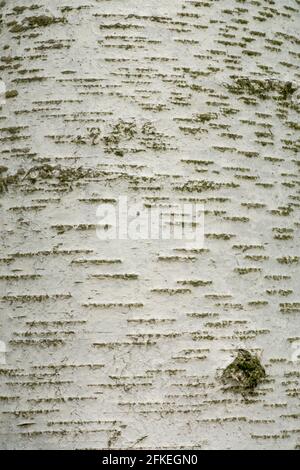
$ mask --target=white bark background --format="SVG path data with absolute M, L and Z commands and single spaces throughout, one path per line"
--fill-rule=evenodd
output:
M 130 0 L 8 1 L 1 5 L 1 77 L 6 88 L 0 113 L 2 255 L 0 260 L 1 310 L 1 381 L 1 448 L 29 449 L 118 448 L 289 449 L 299 448 L 299 323 L 300 303 L 299 280 L 299 129 L 299 2 L 295 0 L 255 1 Z M 172 203 L 176 198 L 205 203 L 205 250 L 183 250 L 179 245 L 163 242 L 100 242 L 95 231 L 97 205 L 104 199 L 117 199 L 120 194 L 146 204 Z M 217 375 L 232 361 L 239 347 L 258 353 L 268 376 L 249 400 L 224 390 Z

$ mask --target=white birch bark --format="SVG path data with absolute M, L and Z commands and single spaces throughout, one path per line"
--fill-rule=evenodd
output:
M 299 352 L 300 348 L 299 235 L 299 0 L 254 1 L 116 0 L 31 1 L 11 0 L 1 3 L 1 100 L 0 121 L 2 245 L 0 262 L 1 310 L 1 449 L 148 448 L 233 449 L 299 449 Z M 202 203 L 205 210 L 205 245 L 200 251 L 176 242 L 145 240 L 100 241 L 96 234 L 98 204 L 117 201 L 120 195 L 145 207 L 177 202 Z M 248 398 L 227 390 L 218 378 L 240 348 L 258 354 L 268 376 Z

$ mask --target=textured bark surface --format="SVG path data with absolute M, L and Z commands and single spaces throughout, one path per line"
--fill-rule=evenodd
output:
M 1 448 L 30 449 L 118 448 L 299 449 L 299 359 L 300 355 L 299 228 L 299 7 L 298 0 L 204 0 L 125 0 L 19 1 L 1 2 L 1 77 L 6 87 L 0 112 L 2 246 L 0 262 L 1 310 L 1 379 Z M 205 247 L 199 250 L 164 241 L 100 241 L 96 236 L 97 204 L 117 200 L 120 194 L 147 205 L 171 204 L 176 200 L 204 203 L 205 213 Z M 240 348 L 258 354 L 267 376 L 250 397 L 230 391 L 218 378 Z

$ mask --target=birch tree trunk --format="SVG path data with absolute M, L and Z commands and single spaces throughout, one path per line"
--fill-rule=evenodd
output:
M 0 118 L 2 245 L 0 262 L 1 310 L 1 448 L 18 449 L 186 448 L 195 449 L 299 449 L 300 302 L 299 281 L 299 1 L 200 0 L 104 0 L 44 1 L 9 0 L 1 3 L 1 103 Z M 114 212 L 119 210 L 121 196 L 137 219 L 151 208 L 174 215 L 169 221 L 172 228 L 182 228 L 183 205 L 204 209 L 204 243 L 174 239 L 113 239 Z M 232 362 L 241 348 L 258 357 L 267 375 L 255 389 L 241 393 L 221 380 L 222 371 Z M 201 234 L 203 217 L 186 223 Z M 103 220 L 103 207 L 111 216 Z

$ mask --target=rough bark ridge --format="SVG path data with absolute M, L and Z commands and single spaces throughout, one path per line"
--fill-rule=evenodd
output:
M 1 68 L 2 86 L 0 118 L 2 250 L 0 259 L 1 311 L 1 380 L 1 448 L 266 448 L 299 449 L 299 324 L 300 304 L 299 281 L 299 61 L 299 0 L 158 0 L 68 0 L 1 1 Z M 99 241 L 95 234 L 97 204 L 116 202 L 120 194 L 148 205 L 167 206 L 178 200 L 205 204 L 205 245 L 203 249 L 184 248 L 181 244 L 150 241 Z M 267 375 L 250 395 L 237 394 L 219 380 L 223 370 L 233 361 L 239 348 L 258 355 Z

